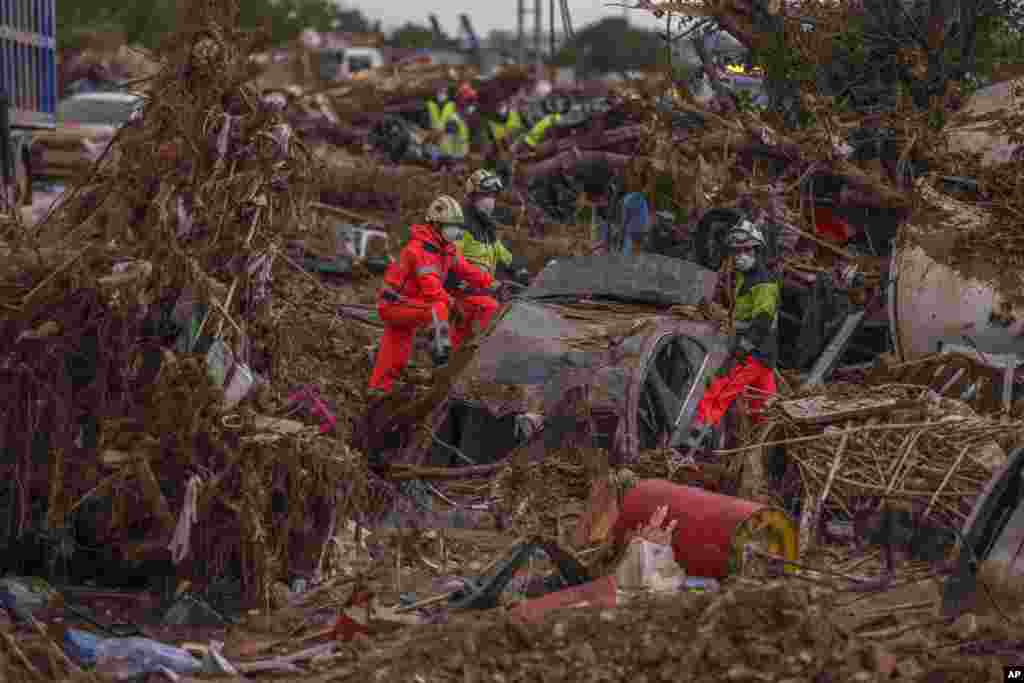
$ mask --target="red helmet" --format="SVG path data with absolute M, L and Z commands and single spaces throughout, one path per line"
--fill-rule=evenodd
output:
M 464 83 L 459 87 L 457 96 L 460 102 L 474 102 L 478 100 L 478 95 L 475 89 L 468 83 Z

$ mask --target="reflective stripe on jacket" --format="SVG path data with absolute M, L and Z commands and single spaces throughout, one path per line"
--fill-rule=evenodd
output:
M 456 104 L 452 101 L 446 101 L 442 108 L 436 100 L 429 100 L 427 103 L 427 108 L 430 120 L 430 127 L 434 130 L 442 130 L 447 122 L 449 117 L 456 113 Z
M 463 204 L 462 208 L 465 219 L 464 224 L 465 230 L 457 245 L 466 260 L 494 275 L 500 263 L 511 268 L 512 254 L 497 237 L 497 228 L 492 218 L 481 212 L 471 203 L 467 202 Z
M 769 367 L 774 367 L 778 353 L 778 314 L 781 303 L 781 284 L 761 267 L 749 274 L 737 273 L 735 315 L 738 331 L 742 334 L 746 334 L 755 345 L 754 357 Z
M 454 122 L 458 128 L 456 134 L 445 133 L 440 144 L 440 148 L 441 152 L 453 157 L 464 157 L 469 153 L 470 135 L 469 129 L 463 118 L 454 110 L 446 119 L 443 128 L 447 127 L 449 122 Z
M 442 286 L 450 272 L 476 289 L 487 289 L 492 287 L 494 280 L 491 274 L 467 262 L 459 253 L 454 243 L 442 243 L 441 239 L 429 225 L 412 225 L 411 238 L 402 250 L 398 260 L 390 264 L 385 273 L 381 294 L 397 296 L 412 303 L 428 304 L 442 300 L 450 303 L 451 297 Z
M 545 135 L 548 129 L 559 122 L 561 118 L 560 114 L 554 113 L 546 116 L 537 123 L 533 127 L 525 137 L 525 142 L 531 147 L 535 147 L 542 142 Z
M 495 141 L 499 141 L 509 136 L 513 137 L 520 132 L 523 127 L 523 122 L 518 110 L 511 110 L 504 122 L 490 121 L 490 128 L 492 136 Z
M 498 263 L 510 267 L 512 262 L 512 254 L 499 239 L 492 242 L 479 241 L 466 230 L 459 242 L 459 248 L 465 259 L 472 264 L 486 270 L 493 275 L 496 271 Z

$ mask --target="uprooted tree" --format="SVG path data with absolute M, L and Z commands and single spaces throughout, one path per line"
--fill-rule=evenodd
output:
M 784 3 L 779 0 L 739 0 L 704 2 L 685 0 L 658 2 L 643 0 L 635 6 L 689 26 L 676 40 L 712 27 L 727 31 L 751 51 L 751 61 L 763 68 L 773 109 L 786 115 L 790 125 L 799 122 L 800 92 L 836 97 L 855 106 L 892 105 L 893 95 L 903 88 L 918 109 L 930 108 L 935 98 L 945 98 L 954 84 L 973 81 L 980 71 L 988 71 L 1006 60 L 1019 56 L 1024 43 L 1022 8 L 1012 0 L 939 0 L 911 2 L 900 0 L 863 0 L 827 3 Z

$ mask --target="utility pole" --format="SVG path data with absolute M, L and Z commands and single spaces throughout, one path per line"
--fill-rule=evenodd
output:
M 538 76 L 540 75 L 543 62 L 542 54 L 543 50 L 543 34 L 542 29 L 543 11 L 542 0 L 534 0 L 534 41 L 535 57 Z
M 554 60 L 556 49 L 555 26 L 555 0 L 549 0 L 549 15 L 550 59 Z
M 524 23 L 525 15 L 525 0 L 517 0 L 517 7 L 518 29 L 517 37 L 518 43 L 518 62 L 521 67 L 525 64 L 525 27 Z

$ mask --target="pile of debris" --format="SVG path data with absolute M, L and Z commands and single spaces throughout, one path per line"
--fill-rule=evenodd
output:
M 833 604 L 824 590 L 809 591 L 784 581 L 766 584 L 740 581 L 722 593 L 674 596 L 669 599 L 631 602 L 628 608 L 616 609 L 583 606 L 553 615 L 541 623 L 524 623 L 503 613 L 453 619 L 449 624 L 399 633 L 393 642 L 375 643 L 357 664 L 332 671 L 333 680 L 415 680 L 432 681 L 499 680 L 503 681 L 656 680 L 870 681 L 883 679 L 985 681 L 1001 675 L 1002 663 L 996 658 L 965 658 L 957 648 L 935 647 L 955 640 L 936 630 L 919 632 L 913 645 L 883 645 L 877 640 L 857 637 L 838 626 L 830 616 Z
M 102 548 L 100 565 L 109 568 L 151 560 L 153 572 L 193 579 L 198 587 L 226 573 L 241 578 L 250 597 L 263 596 L 273 581 L 297 574 L 313 577 L 332 530 L 365 504 L 366 469 L 344 442 L 345 427 L 312 385 L 351 371 L 367 340 L 351 337 L 325 349 L 339 319 L 334 311 L 319 314 L 324 327 L 310 359 L 309 320 L 317 310 L 277 297 L 281 275 L 305 276 L 283 249 L 288 240 L 303 239 L 314 163 L 275 110 L 247 88 L 247 57 L 254 40 L 237 30 L 237 7 L 195 1 L 181 9 L 187 22 L 159 56 L 163 68 L 151 81 L 143 115 L 123 128 L 91 176 L 34 231 L 12 223 L 4 228 L 0 373 L 5 398 L 0 420 L 4 470 L 15 483 L 1 508 L 16 536 L 42 531 L 58 548 Z M 296 420 L 267 417 L 292 407 L 319 422 L 319 428 Z M 332 397 L 346 394 L 332 384 Z
M 1007 453 L 1024 433 L 1024 424 L 979 416 L 963 402 L 941 398 L 925 387 L 909 385 L 871 386 L 832 384 L 823 390 L 806 391 L 801 396 L 776 402 L 769 412 L 770 423 L 761 431 L 761 444 L 783 447 L 790 471 L 799 481 L 784 481 L 786 475 L 763 476 L 766 451 L 743 449 L 747 453 L 756 453 L 746 463 L 758 473 L 749 473 L 748 485 L 757 493 L 781 501 L 800 499 L 802 553 L 814 546 L 825 520 L 843 520 L 849 523 L 863 518 L 866 507 L 874 510 L 879 500 L 915 511 L 914 519 L 948 530 L 960 530 L 971 513 L 974 503 L 995 472 L 1006 462 Z

